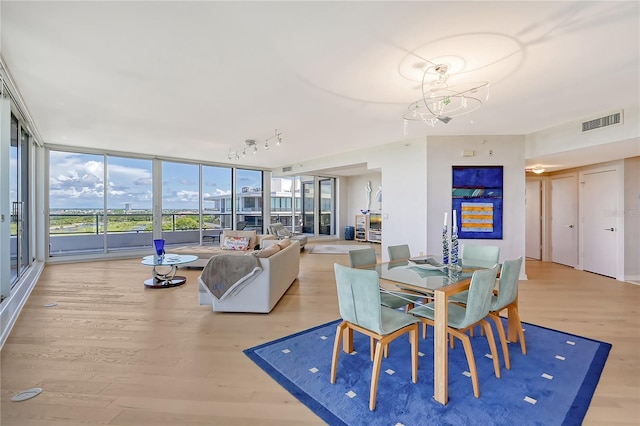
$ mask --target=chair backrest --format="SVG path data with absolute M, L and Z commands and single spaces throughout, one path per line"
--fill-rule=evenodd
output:
M 348 252 L 350 267 L 354 268 L 367 265 L 373 265 L 377 263 L 376 254 L 374 249 L 369 247 L 370 248 L 366 248 L 355 250 L 351 250 Z
M 499 266 L 497 264 L 489 269 L 476 270 L 472 276 L 467 299 L 465 314 L 464 318 L 461 323 L 454 325 L 458 328 L 465 328 L 477 322 L 487 316 L 490 310 L 492 295 L 492 291 L 495 285 Z
M 247 222 L 245 221 L 238 221 L 236 225 L 236 230 L 244 230 L 247 225 Z
M 403 260 L 411 258 L 410 249 L 406 243 L 402 245 L 388 246 L 388 253 L 390 261 L 399 260 Z
M 351 268 L 338 264 L 334 264 L 334 269 L 336 281 L 339 307 L 341 318 L 344 320 L 380 334 L 384 334 L 382 323 L 381 305 L 378 274 L 374 271 L 370 270 L 362 270 Z
M 496 246 L 462 244 L 462 250 L 461 254 L 462 264 L 465 266 L 488 266 L 499 263 L 500 248 Z
M 523 259 L 521 255 L 519 258 L 504 261 L 500 274 L 498 290 L 498 296 L 492 302 L 490 310 L 495 311 L 500 310 L 513 302 L 517 295 L 519 276 Z

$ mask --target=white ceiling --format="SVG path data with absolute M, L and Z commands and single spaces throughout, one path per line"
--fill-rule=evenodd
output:
M 273 168 L 424 135 L 480 135 L 527 134 L 574 120 L 588 119 L 640 102 L 640 2 L 481 2 L 267 2 L 172 2 L 166 1 L 114 2 L 4 1 L 0 3 L 0 50 L 45 143 L 110 149 L 117 151 L 226 162 L 229 150 L 241 148 L 245 139 L 257 139 L 259 146 L 278 129 L 283 132 L 284 145 L 241 159 L 236 164 Z M 451 78 L 458 82 L 489 80 L 490 98 L 479 111 L 432 128 L 412 121 L 404 133 L 402 115 L 410 103 L 419 99 L 419 65 L 445 55 L 463 59 L 465 71 Z

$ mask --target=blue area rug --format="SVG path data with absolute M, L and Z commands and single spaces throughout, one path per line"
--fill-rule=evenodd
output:
M 369 357 L 369 338 L 354 331 L 354 354 L 340 353 L 336 384 L 330 384 L 331 353 L 338 321 L 334 321 L 244 351 L 256 364 L 330 425 L 546 425 L 579 425 L 584 418 L 610 350 L 610 344 L 529 324 L 523 324 L 527 346 L 527 355 L 522 355 L 519 344 L 509 344 L 512 370 L 506 370 L 498 342 L 502 378 L 495 377 L 487 339 L 478 332 L 471 339 L 479 376 L 481 398 L 474 398 L 463 346 L 459 340 L 454 349 L 449 351 L 449 402 L 445 407 L 433 400 L 433 329 L 429 327 L 429 339 L 420 339 L 418 383 L 411 383 L 409 338 L 399 337 L 390 344 L 389 357 L 382 361 L 375 412 L 368 409 L 372 362 Z

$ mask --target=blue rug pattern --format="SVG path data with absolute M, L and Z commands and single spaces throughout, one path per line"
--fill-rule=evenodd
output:
M 369 338 L 354 331 L 354 353 L 340 352 L 336 384 L 330 384 L 331 355 L 337 325 L 341 322 L 337 320 L 245 350 L 245 354 L 287 390 L 330 425 L 387 425 L 392 426 L 437 425 L 578 425 L 582 423 L 611 348 L 610 344 L 529 324 L 523 323 L 527 345 L 527 355 L 522 355 L 519 343 L 509 343 L 511 370 L 505 369 L 500 345 L 497 340 L 502 378 L 496 379 L 486 338 L 480 335 L 479 328 L 471 339 L 480 382 L 480 399 L 474 397 L 463 346 L 458 339 L 454 349 L 449 351 L 449 401 L 446 407 L 433 400 L 433 329 L 429 327 L 429 336 L 425 341 L 420 337 L 418 383 L 411 383 L 410 348 L 407 337 L 401 336 L 390 344 L 389 357 L 382 360 L 375 412 L 368 409 L 372 362 L 369 356 Z

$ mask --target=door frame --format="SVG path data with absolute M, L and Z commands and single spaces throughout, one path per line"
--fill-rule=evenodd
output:
M 539 199 L 539 211 L 537 211 L 538 217 L 539 246 L 538 250 L 538 254 L 540 258 L 535 260 L 545 260 L 546 249 L 545 246 L 547 244 L 546 237 L 546 216 L 545 212 L 546 204 L 545 195 L 546 197 L 545 179 L 540 177 L 526 177 L 525 182 L 525 190 L 528 182 L 537 182 L 538 186 L 537 191 L 537 195 Z M 529 230 L 526 231 L 525 238 L 525 252 L 526 250 L 526 240 Z M 529 206 L 526 206 L 526 210 L 525 215 L 529 213 Z
M 584 253 L 583 240 L 585 210 L 584 201 L 584 191 L 585 175 L 590 174 L 614 171 L 616 174 L 617 183 L 616 188 L 616 204 L 615 209 L 612 213 L 615 219 L 616 237 L 616 272 L 615 279 L 619 281 L 624 281 L 624 198 L 623 194 L 624 188 L 624 168 L 622 164 L 613 164 L 613 165 L 594 168 L 580 171 L 578 176 L 579 188 L 578 200 L 579 206 L 579 221 L 580 225 L 579 234 L 579 252 L 577 269 L 583 270 L 583 255 Z

